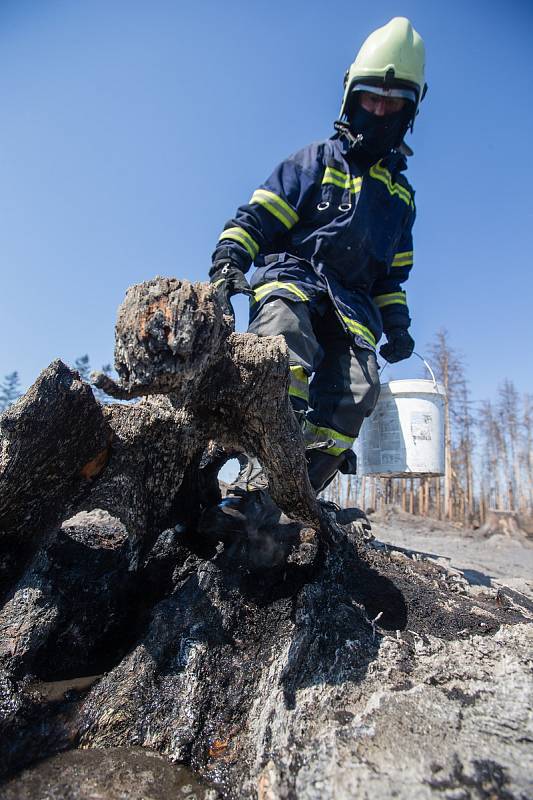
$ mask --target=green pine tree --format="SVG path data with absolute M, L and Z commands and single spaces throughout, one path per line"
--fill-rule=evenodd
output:
M 90 375 L 91 369 L 89 356 L 86 354 L 77 358 L 74 363 L 74 369 L 78 371 L 83 381 L 90 382 Z
M 21 396 L 19 375 L 17 371 L 14 372 L 5 376 L 3 381 L 0 385 L 0 412 L 5 410 Z

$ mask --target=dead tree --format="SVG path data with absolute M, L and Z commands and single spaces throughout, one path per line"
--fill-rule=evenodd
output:
M 528 792 L 528 739 L 521 734 L 532 696 L 527 664 L 527 631 L 532 612 L 522 597 L 504 589 L 473 592 L 462 576 L 415 555 L 369 544 L 357 511 L 334 517 L 320 509 L 308 482 L 301 433 L 288 403 L 288 361 L 283 339 L 234 334 L 207 286 L 160 278 L 130 289 L 119 312 L 116 333 L 117 383 L 101 375 L 97 384 L 120 399 L 142 397 L 136 404 L 100 406 L 86 383 L 59 361 L 51 364 L 26 395 L 0 418 L 0 522 L 4 592 L 0 618 L 0 762 L 5 776 L 41 757 L 69 748 L 146 747 L 189 765 L 225 798 L 345 798 L 364 795 L 410 797 L 420 789 L 460 791 L 465 785 L 486 792 Z M 266 526 L 212 537 L 205 522 L 220 498 L 216 475 L 220 465 L 235 449 L 259 456 L 281 515 Z M 91 676 L 91 680 L 48 703 L 42 681 Z M 502 742 L 492 721 L 504 707 L 507 737 Z M 513 667 L 513 685 L 490 679 Z
M 145 397 L 139 404 L 101 407 L 95 400 L 89 387 L 59 361 L 51 364 L 24 398 L 2 417 L 2 474 L 0 478 L 0 530 L 10 559 L 12 541 L 22 541 L 65 516 L 90 507 L 104 509 L 123 522 L 134 545 L 151 540 L 164 526 L 181 490 L 187 485 L 187 497 L 180 499 L 183 514 L 196 514 L 199 510 L 198 488 L 188 486 L 187 473 L 197 469 L 214 439 L 220 448 L 257 455 L 265 466 L 273 498 L 284 511 L 319 528 L 321 516 L 307 476 L 300 431 L 288 401 L 287 352 L 281 337 L 258 338 L 251 335 L 236 335 L 213 298 L 211 287 L 170 279 L 159 279 L 131 288 L 119 311 L 116 329 L 116 367 L 121 380 L 118 385 L 102 372 L 95 383 L 109 394 L 119 398 Z

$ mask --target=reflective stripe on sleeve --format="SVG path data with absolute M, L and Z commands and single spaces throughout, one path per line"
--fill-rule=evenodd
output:
M 350 332 L 356 334 L 360 336 L 366 341 L 375 348 L 376 342 L 375 338 L 372 333 L 368 328 L 352 319 L 342 314 L 341 313 L 341 317 Z
M 408 205 L 412 206 L 414 205 L 412 196 L 408 189 L 401 185 L 392 181 L 392 176 L 388 169 L 383 167 L 380 160 L 370 168 L 369 175 L 373 178 L 382 182 L 386 187 L 391 196 L 396 195 Z
M 223 231 L 219 238 L 219 241 L 230 239 L 236 241 L 244 246 L 251 258 L 254 259 L 258 253 L 260 248 L 257 242 L 241 227 L 232 227 Z
M 356 438 L 351 437 L 329 428 L 317 426 L 305 419 L 303 431 L 304 441 L 309 445 L 331 440 L 331 445 L 322 451 L 337 456 L 351 448 Z
M 395 267 L 411 266 L 413 263 L 413 251 L 406 251 L 404 252 L 400 252 L 395 254 L 392 262 L 392 266 Z
M 291 229 L 299 220 L 298 215 L 288 203 L 275 193 L 264 189 L 258 189 L 253 194 L 250 200 L 250 204 L 256 203 L 262 205 L 288 229 Z
M 389 293 L 375 296 L 373 299 L 374 303 L 380 308 L 390 305 L 395 304 L 407 305 L 406 296 L 405 292 L 400 291 L 400 292 Z
M 308 403 L 309 399 L 309 395 L 308 376 L 304 369 L 301 366 L 298 365 L 294 366 L 290 366 L 290 377 L 289 396 L 297 397 L 304 400 Z
M 284 289 L 298 297 L 302 301 L 308 301 L 308 298 L 303 291 L 294 284 L 289 282 L 273 281 L 257 287 L 254 292 L 254 300 L 257 302 L 276 289 Z
M 349 189 L 351 193 L 356 193 L 360 192 L 362 183 L 362 177 L 356 177 L 352 178 L 349 174 L 343 172 L 332 167 L 326 167 L 323 178 L 322 184 L 332 184 L 344 189 Z

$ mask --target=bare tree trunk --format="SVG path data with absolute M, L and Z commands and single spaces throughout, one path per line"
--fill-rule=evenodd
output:
M 353 485 L 353 481 L 356 479 L 350 475 L 346 479 L 346 488 L 345 503 L 345 507 L 349 507 L 351 502 L 352 491 Z
M 431 349 L 432 358 L 445 391 L 444 412 L 445 457 L 444 498 L 443 517 L 450 520 L 460 511 L 457 507 L 457 498 L 453 499 L 454 489 L 452 473 L 463 473 L 465 485 L 469 482 L 467 476 L 468 470 L 467 461 L 473 445 L 471 433 L 472 423 L 465 370 L 462 359 L 449 345 L 447 332 L 443 329 L 437 333 Z
M 485 488 L 482 483 L 480 491 L 480 525 L 484 524 L 486 520 L 486 499 Z
M 525 394 L 524 399 L 522 422 L 524 433 L 523 447 L 522 456 L 524 468 L 524 479 L 522 495 L 523 508 L 533 512 L 533 409 L 530 396 Z
M 361 480 L 360 489 L 359 500 L 358 504 L 361 509 L 365 510 L 367 506 L 366 502 L 367 480 L 366 476 L 363 476 Z
M 444 489 L 444 518 L 451 519 L 453 514 L 452 507 L 452 483 L 451 479 L 452 469 L 451 446 L 450 421 L 449 416 L 449 403 L 445 400 L 445 466 Z

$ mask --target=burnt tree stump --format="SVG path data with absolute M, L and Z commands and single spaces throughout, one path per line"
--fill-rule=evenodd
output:
M 143 747 L 190 766 L 224 798 L 270 800 L 398 796 L 402 798 L 527 796 L 533 771 L 527 736 L 533 692 L 530 670 L 532 603 L 512 590 L 475 588 L 438 565 L 364 540 L 363 526 L 322 511 L 308 481 L 302 437 L 288 400 L 288 357 L 283 338 L 234 333 L 208 285 L 160 277 L 129 289 L 117 317 L 115 358 L 118 382 L 99 374 L 95 383 L 116 399 L 138 401 L 101 406 L 78 374 L 55 360 L 21 399 L 0 418 L 0 574 L 3 598 L 0 614 L 0 765 L 4 777 L 42 757 L 73 747 L 93 748 L 91 762 L 97 770 L 99 748 Z M 203 534 L 201 521 L 220 497 L 216 475 L 223 461 L 236 451 L 257 456 L 265 467 L 272 496 L 282 513 L 277 522 L 224 546 Z M 66 785 L 50 789 L 52 796 L 86 797 Z M 9 784 L 10 796 L 18 796 L 32 778 Z M 499 737 L 498 719 L 505 725 L 505 737 Z
M 4 542 L 4 574 L 9 572 L 13 551 L 22 539 L 32 540 L 70 512 L 100 507 L 122 521 L 135 545 L 158 534 L 167 523 L 188 471 L 196 471 L 214 441 L 229 452 L 246 452 L 259 457 L 269 477 L 272 497 L 284 512 L 317 528 L 327 529 L 308 480 L 300 430 L 288 400 L 288 359 L 282 337 L 259 338 L 248 334 L 235 334 L 215 300 L 211 285 L 159 278 L 131 288 L 119 310 L 116 329 L 116 368 L 121 380 L 118 385 L 105 375 L 97 375 L 95 383 L 117 399 L 144 398 L 137 404 L 100 407 L 88 386 L 58 360 L 45 370 L 24 398 L 3 416 L 0 485 L 0 544 Z M 188 493 L 181 503 L 193 514 L 198 512 L 198 499 Z
M 118 385 L 102 373 L 96 376 L 94 383 L 112 396 L 126 398 L 158 394 L 167 394 L 175 411 L 191 415 L 190 433 L 200 439 L 202 448 L 212 439 L 230 451 L 242 451 L 258 457 L 267 471 L 271 495 L 281 508 L 292 515 L 316 525 L 320 525 L 320 512 L 308 480 L 301 434 L 288 399 L 288 353 L 282 337 L 259 338 L 252 334 L 234 334 L 229 318 L 223 316 L 210 285 L 190 283 L 173 279 L 157 279 L 130 289 L 118 314 L 116 332 L 115 365 L 121 381 Z M 190 450 L 197 451 L 199 446 L 191 439 Z

